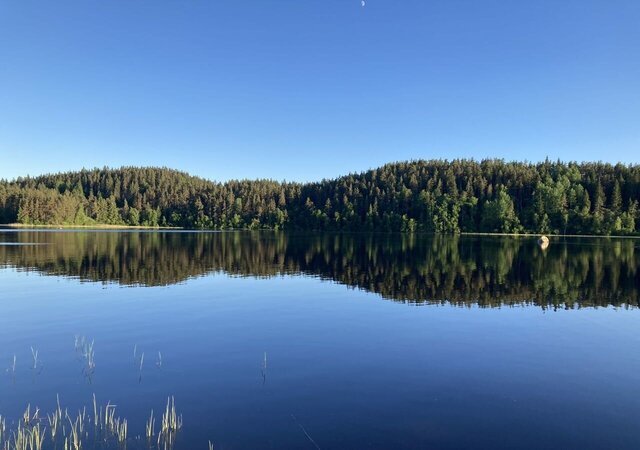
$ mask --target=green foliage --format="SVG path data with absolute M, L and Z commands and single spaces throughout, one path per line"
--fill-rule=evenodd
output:
M 476 232 L 526 232 L 580 234 L 633 234 L 638 232 L 638 202 L 640 198 L 640 166 L 597 163 L 570 164 L 547 161 L 535 164 L 487 160 L 480 162 L 465 160 L 444 161 L 436 160 L 395 163 L 365 172 L 309 184 L 278 182 L 270 180 L 213 182 L 165 168 L 132 168 L 87 170 L 0 182 L 0 223 L 20 222 L 27 224 L 89 224 L 93 223 L 180 227 L 202 229 L 277 229 L 342 231 L 421 231 L 443 233 Z
M 501 187 L 495 199 L 487 201 L 486 200 L 482 215 L 482 222 L 481 229 L 488 231 L 502 233 L 517 233 L 521 231 L 520 222 L 515 212 L 513 201 L 504 188 Z
M 138 210 L 134 207 L 130 207 L 126 213 L 125 214 L 125 220 L 128 225 L 133 226 L 138 226 L 140 223 L 140 214 Z

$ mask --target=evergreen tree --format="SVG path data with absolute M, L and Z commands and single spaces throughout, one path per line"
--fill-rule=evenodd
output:
M 638 232 L 637 204 L 640 199 L 640 166 L 597 163 L 569 164 L 547 161 L 537 164 L 485 160 L 480 162 L 463 160 L 448 161 L 435 160 L 393 163 L 366 172 L 314 183 L 280 183 L 270 180 L 213 182 L 164 168 L 143 168 L 99 169 L 21 178 L 11 181 L 0 181 L 0 221 L 36 224 L 117 224 L 222 229 L 235 228 L 272 229 L 413 231 L 452 233 L 462 232 L 513 231 L 568 233 L 629 234 Z

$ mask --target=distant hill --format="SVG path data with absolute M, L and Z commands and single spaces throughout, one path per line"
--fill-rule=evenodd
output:
M 379 168 L 313 183 L 291 183 L 268 180 L 240 180 L 218 183 L 166 168 L 138 167 L 106 168 L 44 175 L 0 182 L 0 223 L 16 223 L 40 225 L 90 225 L 94 224 L 168 226 L 202 229 L 260 229 L 414 231 L 450 233 L 467 232 L 589 234 L 633 234 L 638 232 L 640 189 L 640 165 L 546 162 L 536 164 L 493 160 L 476 161 L 468 160 L 420 160 L 388 164 Z

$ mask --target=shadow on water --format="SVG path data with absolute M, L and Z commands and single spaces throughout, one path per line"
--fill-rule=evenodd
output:
M 414 304 L 446 304 L 494 307 L 505 305 L 533 304 L 544 307 L 639 306 L 640 251 L 635 240 L 596 238 L 557 238 L 546 251 L 540 249 L 533 238 L 382 234 L 294 234 L 271 232 L 222 232 L 216 233 L 170 232 L 66 232 L 21 231 L 0 233 L 0 242 L 31 245 L 0 245 L 0 265 L 55 276 L 73 277 L 83 281 L 116 283 L 125 286 L 167 286 L 216 272 L 223 272 L 229 275 L 256 278 L 290 275 L 314 276 L 378 294 L 387 299 Z

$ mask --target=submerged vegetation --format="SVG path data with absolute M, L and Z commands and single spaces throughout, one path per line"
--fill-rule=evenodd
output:
M 29 403 L 20 417 L 8 422 L 7 417 L 0 414 L 0 450 L 37 450 L 48 449 L 79 450 L 84 448 L 101 449 L 126 449 L 129 444 L 142 442 L 141 435 L 136 435 L 132 440 L 129 434 L 129 420 L 116 414 L 116 405 L 109 402 L 102 407 L 93 393 L 93 415 L 84 407 L 74 414 L 60 406 L 60 399 L 56 395 L 56 409 L 51 413 L 43 414 L 37 406 L 34 410 Z M 145 428 L 146 449 L 170 450 L 174 449 L 177 437 L 183 425 L 182 415 L 177 412 L 175 398 L 169 395 L 165 410 L 161 417 L 161 426 L 157 435 L 155 429 L 155 417 L 152 409 Z M 83 362 L 83 375 L 90 378 L 95 369 L 95 360 L 94 341 L 76 334 L 74 346 L 76 354 Z M 14 355 L 12 365 L 7 371 L 14 378 L 16 370 L 16 359 Z M 37 366 L 38 358 L 38 351 L 31 347 L 34 362 L 31 370 Z
M 639 231 L 640 165 L 546 162 L 536 164 L 487 160 L 480 162 L 469 160 L 439 161 L 441 160 L 395 163 L 361 173 L 315 183 L 302 184 L 267 180 L 214 182 L 165 168 L 144 168 L 98 169 L 22 178 L 0 182 L 0 223 L 45 224 L 167 226 L 201 229 L 244 229 L 423 231 L 445 233 L 470 232 L 584 234 L 633 234 Z
M 51 413 L 43 415 L 37 406 L 33 411 L 29 403 L 20 418 L 9 423 L 8 429 L 6 416 L 0 415 L 0 450 L 40 450 L 48 448 L 70 450 L 79 450 L 83 448 L 105 449 L 116 448 L 126 448 L 130 440 L 128 419 L 116 416 L 116 405 L 109 402 L 103 406 L 99 405 L 93 393 L 93 417 L 84 406 L 77 414 L 71 414 L 68 409 L 62 409 L 59 397 L 56 397 L 56 409 Z M 174 449 L 177 436 L 182 427 L 182 416 L 177 413 L 175 397 L 171 396 L 167 398 L 166 412 L 162 413 L 160 430 L 156 436 L 153 409 L 146 425 L 145 434 L 148 449 L 154 448 L 168 450 Z M 90 378 L 95 369 L 95 360 L 94 341 L 76 334 L 74 346 L 76 354 L 83 362 L 83 375 Z M 32 347 L 33 363 L 32 370 L 37 366 L 39 352 Z M 16 356 L 9 371 L 14 378 L 16 369 Z M 136 435 L 135 440 L 140 441 L 140 435 Z
M 553 238 L 548 249 L 541 251 L 534 238 L 452 236 L 409 234 L 303 234 L 276 232 L 193 233 L 177 232 L 150 233 L 142 232 L 115 233 L 107 232 L 49 232 L 24 231 L 6 234 L 18 243 L 47 245 L 0 245 L 0 265 L 52 275 L 73 277 L 81 280 L 147 286 L 171 285 L 187 279 L 221 271 L 234 276 L 268 277 L 286 274 L 304 274 L 319 277 L 380 294 L 384 297 L 402 302 L 494 306 L 530 303 L 542 306 L 566 307 L 621 305 L 640 306 L 640 245 L 636 239 L 602 238 Z M 133 347 L 133 365 L 141 371 L 143 363 L 141 348 Z M 158 367 L 162 363 L 162 355 L 149 352 Z
M 103 406 L 99 405 L 94 394 L 93 399 L 93 417 L 85 408 L 72 415 L 65 407 L 63 411 L 58 397 L 56 410 L 44 416 L 38 407 L 32 412 L 31 405 L 28 405 L 21 418 L 7 424 L 6 416 L 0 415 L 0 450 L 40 450 L 49 448 L 69 450 L 92 449 L 124 449 L 132 441 L 129 431 L 127 419 L 116 416 L 116 406 L 108 402 Z M 171 450 L 175 447 L 176 437 L 182 426 L 182 416 L 177 414 L 174 397 L 168 397 L 166 411 L 162 417 L 162 427 L 156 437 L 154 429 L 155 420 L 151 411 L 151 425 L 147 424 L 146 433 L 146 449 L 153 449 Z M 140 441 L 139 435 L 132 440 Z

